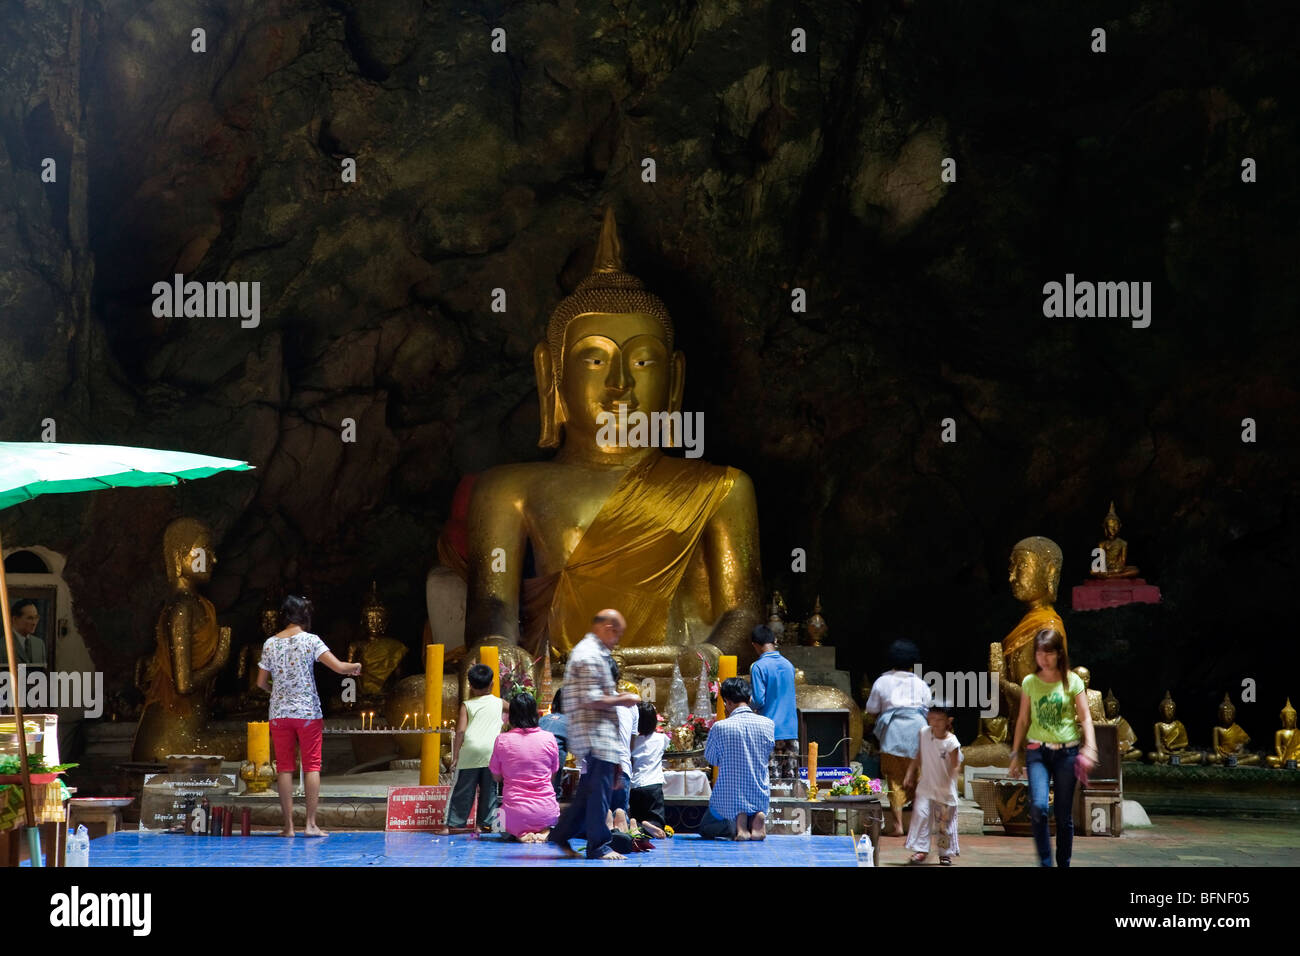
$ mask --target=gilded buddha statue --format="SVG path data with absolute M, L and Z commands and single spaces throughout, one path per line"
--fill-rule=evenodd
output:
M 1009 726 L 1015 726 L 1021 694 L 1021 683 L 1026 676 L 1035 672 L 1034 636 L 1043 628 L 1054 628 L 1066 639 L 1064 625 L 1053 605 L 1057 595 L 1062 564 L 1062 552 L 1058 545 L 1046 537 L 1036 536 L 1023 539 L 1014 546 L 1010 559 L 1009 579 L 1014 597 L 1026 605 L 1026 611 L 1020 621 L 1001 643 L 991 645 L 989 663 L 991 673 L 997 674 Z
M 1083 666 L 1076 666 L 1071 669 L 1083 680 L 1090 713 L 1094 723 L 1101 722 L 1105 719 L 1104 705 L 1100 691 L 1091 689 L 1090 684 L 1091 677 L 1090 670 Z
M 1127 564 L 1127 541 L 1117 536 L 1122 526 L 1112 501 L 1108 512 L 1103 521 L 1104 539 L 1097 545 L 1104 555 L 1105 570 L 1094 570 L 1089 573 L 1094 577 L 1101 578 L 1135 578 L 1139 572 L 1138 568 Z
M 1151 762 L 1160 764 L 1171 763 L 1173 757 L 1177 757 L 1180 764 L 1189 765 L 1202 763 L 1205 755 L 1200 751 L 1191 749 L 1188 735 L 1182 722 L 1176 719 L 1176 706 L 1168 690 L 1159 705 L 1162 720 L 1154 725 L 1154 749 L 1150 756 Z
M 210 694 L 213 680 L 229 660 L 231 628 L 218 626 L 214 607 L 197 589 L 209 581 L 217 561 L 213 551 L 211 530 L 203 523 L 190 517 L 173 520 L 164 531 L 163 550 L 171 593 L 157 619 L 155 654 L 137 666 L 137 682 L 146 699 L 132 748 L 133 761 L 160 762 L 170 754 L 219 754 L 229 759 L 241 758 L 246 744 L 241 734 L 213 732 L 208 726 Z
M 1137 738 L 1128 721 L 1120 715 L 1120 703 L 1111 690 L 1108 692 L 1103 702 L 1104 710 L 1103 722 L 1117 727 L 1117 735 L 1119 756 L 1122 761 L 1140 760 L 1143 756 L 1143 752 L 1136 748 Z
M 1297 733 L 1297 713 L 1288 698 L 1280 714 L 1282 726 L 1275 734 L 1275 753 L 1267 757 L 1268 766 L 1275 768 L 1284 768 L 1289 761 L 1300 761 L 1300 733 Z
M 1260 755 L 1246 751 L 1251 738 L 1235 721 L 1235 707 L 1226 693 L 1218 709 L 1218 724 L 1212 729 L 1212 746 L 1206 757 L 1206 763 L 1217 764 L 1227 763 L 1230 758 L 1235 758 L 1236 765 L 1251 766 L 1261 763 Z
M 398 668 L 409 649 L 405 643 L 389 636 L 387 632 L 389 620 L 388 612 L 378 595 L 377 582 L 372 582 L 372 589 L 362 609 L 361 622 L 365 637 L 348 645 L 346 658 L 349 663 L 361 662 L 362 670 L 357 705 L 371 705 L 371 709 L 382 706 L 383 699 L 395 681 Z
M 664 455 L 659 447 L 625 447 L 598 440 L 604 414 L 681 412 L 686 358 L 674 348 L 674 325 L 663 302 L 625 271 L 612 208 L 606 210 L 592 273 L 551 313 L 546 340 L 535 347 L 534 363 L 541 413 L 540 447 L 559 449 L 552 460 L 498 466 L 477 477 L 468 509 L 465 568 L 468 585 L 465 638 L 471 646 L 490 636 L 507 645 L 519 645 L 535 656 L 544 645 L 564 655 L 588 632 L 594 608 L 617 607 L 628 621 L 619 651 L 634 678 L 654 677 L 665 692 L 676 662 L 689 682 L 698 673 L 703 655 L 712 668 L 721 654 L 736 655 L 741 673 L 753 656 L 750 631 L 763 620 L 756 501 L 751 479 L 735 468 Z M 530 562 L 536 576 L 523 576 Z

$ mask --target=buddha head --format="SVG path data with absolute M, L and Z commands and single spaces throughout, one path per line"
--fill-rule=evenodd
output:
M 1112 501 L 1108 512 L 1103 521 L 1103 528 L 1105 536 L 1107 540 L 1113 540 L 1117 537 L 1122 525 L 1116 512 L 1114 502 Z
M 217 561 L 212 545 L 212 532 L 206 524 L 196 519 L 183 517 L 174 520 L 165 528 L 163 541 L 164 557 L 169 583 L 175 586 L 184 582 L 205 583 L 209 581 Z
M 1120 709 L 1120 704 L 1118 700 L 1114 695 L 1113 690 L 1109 690 L 1103 701 L 1105 717 L 1109 720 L 1114 720 L 1119 717 Z
M 1293 730 L 1297 728 L 1297 714 L 1288 697 L 1285 705 L 1280 714 L 1282 722 L 1283 728 Z
M 1220 724 L 1225 727 L 1231 726 L 1235 721 L 1235 708 L 1226 692 L 1224 698 L 1219 706 L 1218 713 Z
M 619 448 L 600 446 L 596 440 L 603 413 L 640 411 L 644 413 L 680 411 L 684 384 L 684 354 L 673 350 L 674 326 L 663 301 L 646 290 L 642 281 L 623 271 L 622 254 L 612 207 L 607 207 L 592 271 L 553 311 L 548 325 L 546 341 L 535 346 L 534 363 L 541 409 L 540 447 L 558 447 L 573 438 L 591 449 L 615 455 Z
M 1056 598 L 1063 558 L 1061 548 L 1046 537 L 1034 536 L 1023 539 L 1015 545 L 1011 554 L 1009 578 L 1015 598 L 1024 603 L 1053 603 Z
M 1176 707 L 1169 691 L 1167 691 L 1159 706 L 1159 711 L 1163 721 L 1168 723 L 1173 721 L 1176 713 Z
M 281 595 L 274 589 L 268 589 L 263 603 L 259 611 L 259 619 L 262 631 L 267 638 L 273 635 L 279 630 L 279 611 Z
M 1090 689 L 1090 682 L 1091 676 L 1088 668 L 1081 665 L 1072 668 L 1073 672 L 1079 676 L 1083 682 L 1085 690 Z
M 372 589 L 362 609 L 362 625 L 367 638 L 381 637 L 387 635 L 388 621 L 388 611 L 380 599 L 377 592 L 377 582 L 372 582 Z

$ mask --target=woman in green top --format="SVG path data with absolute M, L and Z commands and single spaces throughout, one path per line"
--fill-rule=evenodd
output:
M 1056 629 L 1044 628 L 1034 636 L 1037 673 L 1026 676 L 1016 726 L 1009 775 L 1016 778 L 1023 775 L 1019 748 L 1026 743 L 1030 798 L 1030 816 L 1040 864 L 1051 867 L 1051 846 L 1048 822 L 1049 783 L 1054 787 L 1057 830 L 1057 864 L 1063 867 L 1070 866 L 1073 831 L 1072 808 L 1076 777 L 1086 780 L 1088 772 L 1096 765 L 1097 753 L 1093 726 L 1083 680 L 1070 669 L 1064 638 Z

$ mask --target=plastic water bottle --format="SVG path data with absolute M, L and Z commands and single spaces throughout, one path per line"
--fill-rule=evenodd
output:
M 856 850 L 857 860 L 858 867 L 874 867 L 874 849 L 872 843 L 867 834 L 863 834 L 859 839 Z
M 89 850 L 90 840 L 87 828 L 83 825 L 79 825 L 76 832 L 69 831 L 65 855 L 66 867 L 89 867 Z

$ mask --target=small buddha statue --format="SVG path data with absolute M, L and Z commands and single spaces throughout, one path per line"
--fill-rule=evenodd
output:
M 751 480 L 742 471 L 696 458 L 668 456 L 649 441 L 610 442 L 606 416 L 654 415 L 653 422 L 682 411 L 686 357 L 674 348 L 674 326 L 664 303 L 625 269 L 612 207 L 606 211 L 591 274 L 551 312 L 546 337 L 533 352 L 540 409 L 540 447 L 558 449 L 551 460 L 499 465 L 477 476 L 469 504 L 464 567 L 468 590 L 465 639 L 472 646 L 495 634 L 534 653 L 547 644 L 566 655 L 589 631 L 594 608 L 619 608 L 628 622 L 619 647 L 632 678 L 652 677 L 666 690 L 676 662 L 689 682 L 704 664 L 714 670 L 720 654 L 736 655 L 741 673 L 754 658 L 750 632 L 763 620 L 756 498 Z
M 164 605 L 155 628 L 155 652 L 136 673 L 146 699 L 132 748 L 132 761 L 161 762 L 170 754 L 220 755 L 233 760 L 243 757 L 246 742 L 242 734 L 215 732 L 209 727 L 211 684 L 230 659 L 231 628 L 218 626 L 214 607 L 197 589 L 210 580 L 217 561 L 212 545 L 212 533 L 206 524 L 191 518 L 178 518 L 168 525 L 162 538 L 165 565 L 171 592 Z
M 351 663 L 360 662 L 362 667 L 357 705 L 371 705 L 371 709 L 382 709 L 383 698 L 396 679 L 398 667 L 410 650 L 404 642 L 388 636 L 389 614 L 378 594 L 377 583 L 372 581 L 371 591 L 362 609 L 361 620 L 364 636 L 361 640 L 352 642 L 347 649 L 347 661 Z
M 1036 671 L 1034 637 L 1042 628 L 1054 628 L 1066 640 L 1064 624 L 1052 605 L 1057 595 L 1063 558 L 1061 548 L 1047 537 L 1036 536 L 1022 539 L 1014 546 L 1010 557 L 1009 576 L 1013 596 L 1027 607 L 1020 621 L 1001 643 L 991 644 L 989 662 L 990 672 L 997 675 L 1008 721 L 1013 727 L 1017 717 L 1023 678 Z
M 1281 714 L 1282 728 L 1275 733 L 1275 753 L 1267 758 L 1268 766 L 1275 768 L 1284 768 L 1288 761 L 1300 761 L 1300 736 L 1297 732 L 1297 713 L 1288 698 Z
M 1218 709 L 1218 724 L 1212 729 L 1212 747 L 1206 758 L 1206 763 L 1217 764 L 1227 763 L 1230 757 L 1236 757 L 1236 765 L 1251 766 L 1260 764 L 1260 755 L 1246 751 L 1251 737 L 1235 721 L 1235 708 L 1226 692 L 1224 698 Z
M 1094 723 L 1104 722 L 1105 718 L 1104 706 L 1101 693 L 1090 688 L 1090 670 L 1083 666 L 1077 666 L 1071 669 L 1080 677 L 1084 684 L 1090 713 Z
M 1120 703 L 1111 690 L 1103 700 L 1104 711 L 1103 722 L 1117 727 L 1118 748 L 1121 761 L 1141 760 L 1144 753 L 1136 748 L 1137 738 L 1127 720 L 1120 715 Z
M 1175 718 L 1176 706 L 1168 690 L 1159 706 L 1162 719 L 1154 725 L 1155 750 L 1149 755 L 1152 763 L 1163 764 L 1170 763 L 1172 757 L 1178 757 L 1180 764 L 1189 765 L 1202 763 L 1204 756 L 1202 752 L 1191 749 L 1188 736 L 1184 724 Z
M 1098 545 L 1104 556 L 1104 570 L 1091 570 L 1090 575 L 1099 578 L 1130 578 L 1138 576 L 1138 568 L 1127 564 L 1127 542 L 1117 536 L 1122 525 L 1112 500 L 1108 513 L 1103 521 L 1104 539 Z

